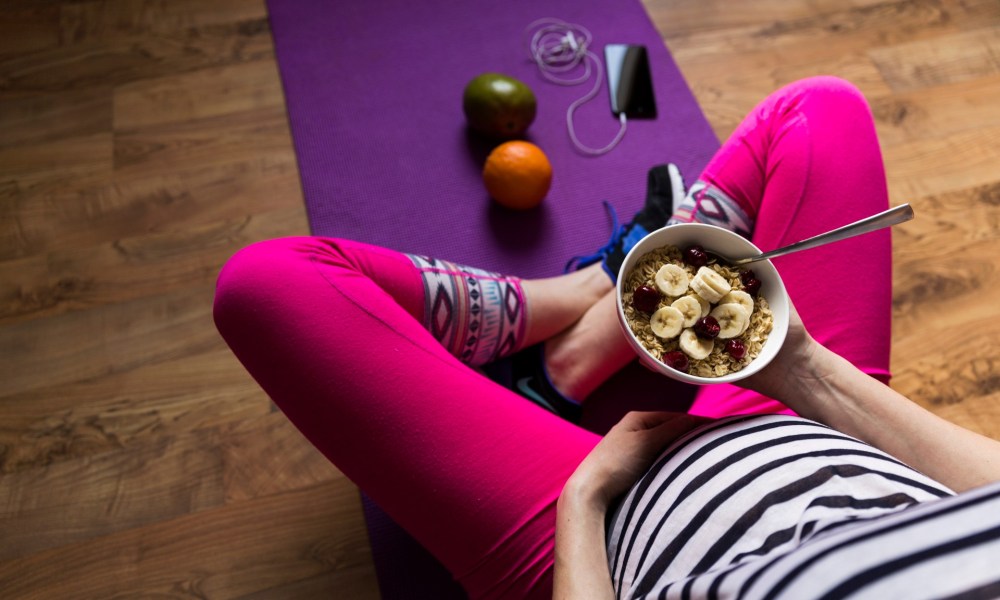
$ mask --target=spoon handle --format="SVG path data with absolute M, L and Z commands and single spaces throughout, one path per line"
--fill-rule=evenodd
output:
M 731 262 L 737 265 L 785 255 L 853 237 L 905 222 L 913 218 L 914 214 L 913 210 L 909 204 L 904 204 L 899 206 L 855 222 L 836 229 L 778 249 L 750 257 L 735 260 Z

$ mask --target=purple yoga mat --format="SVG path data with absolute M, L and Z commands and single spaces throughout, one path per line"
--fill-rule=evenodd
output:
M 555 276 L 571 256 L 591 253 L 611 235 L 611 221 L 601 203 L 607 199 L 625 222 L 643 204 L 648 168 L 673 161 L 692 182 L 719 144 L 679 71 L 638 0 L 508 0 L 504 2 L 464 0 L 375 0 L 361 3 L 336 0 L 268 0 L 269 13 L 311 229 L 317 235 L 343 237 L 526 277 Z M 592 50 L 600 57 L 607 42 L 647 45 L 659 115 L 655 120 L 631 120 L 621 144 L 604 157 L 587 157 L 574 150 L 566 129 L 566 108 L 590 89 L 592 82 L 570 88 L 546 82 L 529 58 L 524 39 L 525 27 L 546 16 L 586 26 L 593 34 Z M 551 190 L 540 208 L 526 212 L 502 210 L 489 199 L 480 180 L 483 161 L 494 144 L 467 132 L 461 108 L 462 91 L 470 78 L 487 71 L 506 73 L 527 83 L 538 97 L 538 114 L 526 137 L 548 153 L 554 174 Z M 440 566 L 365 496 L 365 512 L 383 598 L 458 598 L 462 594 Z M 588 399 L 583 424 L 602 432 L 629 408 L 685 407 L 692 390 L 633 366 L 619 374 Z M 618 131 L 605 86 L 596 98 L 576 111 L 577 135 L 588 146 L 603 147 Z
M 349 237 L 396 249 L 531 277 L 557 274 L 571 255 L 590 253 L 605 242 L 612 230 L 601 200 L 609 200 L 626 220 L 642 205 L 649 166 L 674 161 L 690 179 L 697 175 L 719 144 L 644 10 L 637 0 L 517 0 L 481 2 L 466 0 L 382 0 L 363 2 L 324 0 L 270 0 L 269 9 L 311 227 L 315 234 Z M 585 94 L 590 86 L 562 87 L 544 80 L 528 57 L 523 38 L 525 27 L 541 17 L 555 17 L 588 27 L 594 35 L 593 50 L 602 57 L 604 43 L 640 43 L 648 46 L 659 115 L 655 120 L 631 120 L 621 145 L 605 156 L 591 159 L 576 152 L 567 136 L 565 113 L 570 103 Z M 467 132 L 460 104 L 466 82 L 485 71 L 502 72 L 521 79 L 534 89 L 540 108 L 527 137 L 547 152 L 555 171 L 551 191 L 540 209 L 522 214 L 501 209 L 489 200 L 480 178 L 482 163 L 492 145 Z M 575 113 L 579 138 L 593 147 L 604 146 L 618 130 L 605 89 Z

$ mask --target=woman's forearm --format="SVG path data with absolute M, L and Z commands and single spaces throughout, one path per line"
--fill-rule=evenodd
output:
M 788 376 L 773 391 L 773 396 L 804 417 L 818 421 L 879 448 L 956 491 L 962 491 L 1000 480 L 1000 442 L 972 432 L 936 416 L 855 367 L 845 359 L 815 343 L 809 355 L 789 368 Z
M 557 516 L 553 597 L 556 600 L 602 600 L 615 598 L 608 568 L 604 525 L 606 508 L 589 496 L 590 490 L 570 482 L 560 497 L 557 506 Z

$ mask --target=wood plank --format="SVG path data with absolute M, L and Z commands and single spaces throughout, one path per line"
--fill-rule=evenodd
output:
M 885 95 L 890 91 L 868 54 L 849 39 L 822 42 L 804 41 L 778 48 L 768 48 L 734 53 L 725 47 L 705 46 L 692 42 L 692 38 L 681 40 L 667 40 L 669 46 L 689 81 L 690 86 L 703 110 L 712 117 L 713 128 L 720 139 L 725 140 L 751 109 L 773 91 L 794 81 L 819 74 L 835 75 L 851 81 L 866 95 Z M 724 63 L 710 58 L 719 55 L 728 56 Z
M 1000 424 L 997 403 L 1000 398 L 1000 362 L 991 350 L 1000 329 L 992 325 L 983 331 L 976 323 L 964 323 L 970 333 L 963 332 L 952 327 L 927 327 L 925 337 L 911 340 L 917 347 L 893 346 L 899 349 L 893 363 L 893 388 L 929 410 L 962 426 L 995 439 L 1000 438 Z M 925 341 L 929 339 L 935 340 L 931 349 Z
M 369 570 L 357 569 L 346 572 L 325 573 L 321 575 L 265 590 L 240 597 L 240 600 L 285 600 L 290 598 L 303 599 L 313 598 L 320 599 L 329 598 L 332 591 L 338 597 L 348 598 L 360 600 L 377 600 L 381 598 L 377 584 Z
M 788 23 L 799 20 L 821 17 L 828 14 L 843 11 L 846 7 L 855 9 L 884 4 L 884 0 L 812 0 L 808 1 L 766 0 L 750 3 L 735 3 L 728 0 L 676 0 L 664 1 L 646 0 L 643 4 L 663 38 L 673 38 L 751 26 L 771 25 L 777 22 Z
M 0 324 L 37 318 L 114 303 L 124 302 L 197 284 L 212 285 L 225 261 L 242 248 L 256 241 L 281 236 L 299 226 L 306 220 L 304 206 L 290 208 L 260 213 L 183 229 L 118 239 L 106 244 L 70 249 L 0 262 Z
M 111 129 L 112 113 L 112 97 L 110 88 L 95 87 L 66 93 L 42 94 L 30 97 L 0 98 L 0 148 L 23 147 L 27 144 L 52 141 L 67 138 L 84 138 L 105 134 Z
M 1000 126 L 992 126 L 891 145 L 883 148 L 891 199 L 893 203 L 901 203 L 925 196 L 989 184 L 997 180 L 996 164 L 1000 164 Z
M 881 141 L 886 146 L 922 139 L 945 136 L 965 131 L 1000 126 L 1000 111 L 992 110 L 996 103 L 994 95 L 1000 87 L 1000 74 L 907 92 L 869 97 Z
M 260 17 L 252 20 L 179 29 L 153 34 L 139 34 L 106 40 L 88 41 L 0 58 L 0 93 L 10 96 L 46 92 L 60 92 L 96 86 L 115 86 L 134 81 L 211 67 L 271 58 L 273 50 L 267 18 Z
M 733 48 L 751 49 L 754 44 L 779 44 L 791 37 L 801 39 L 810 37 L 819 39 L 852 34 L 861 31 L 879 31 L 876 37 L 857 41 L 869 44 L 893 44 L 923 35 L 922 28 L 931 27 L 933 36 L 942 31 L 955 31 L 980 27 L 985 22 L 995 22 L 1000 16 L 1000 7 L 992 0 L 813 0 L 807 1 L 769 0 L 750 3 L 734 3 L 729 0 L 670 0 L 670 2 L 648 1 L 644 2 L 652 21 L 665 39 L 674 40 L 678 38 L 727 35 L 732 38 Z
M 61 4 L 59 17 L 60 37 L 64 45 L 84 43 L 90 41 L 106 42 L 124 37 L 154 34 L 170 34 L 177 31 L 207 25 L 225 25 L 236 22 L 258 21 L 266 17 L 266 7 L 263 0 L 214 0 L 210 2 L 199 0 L 86 0 L 88 1 Z
M 732 67 L 712 66 L 704 75 L 694 79 L 691 89 L 702 108 L 714 116 L 711 121 L 714 132 L 720 140 L 726 140 L 752 109 L 772 92 L 788 84 L 820 73 L 833 75 L 846 79 L 859 87 L 865 95 L 876 95 L 884 92 L 885 87 L 880 76 L 868 58 L 861 53 L 840 54 L 815 62 L 807 60 L 798 63 L 786 60 L 777 53 L 770 56 L 760 54 L 732 57 Z M 687 67 L 685 74 L 703 69 L 699 66 Z M 764 64 L 775 65 L 770 68 L 762 70 Z
M 148 232 L 166 231 L 235 218 L 241 215 L 303 205 L 294 155 L 290 145 L 262 153 L 248 160 L 191 165 L 189 169 L 156 170 L 154 166 L 130 176 L 117 174 L 112 177 L 95 171 L 26 182 L 17 179 L 5 187 L 0 180 L 0 260 L 36 255 L 44 252 L 69 250 Z M 304 221 L 292 230 L 302 234 L 309 230 Z
M 67 461 L 45 467 L 0 476 L 0 503 L 8 517 L 0 521 L 0 537 L 5 541 L 0 547 L 0 561 L 5 561 L 64 545 L 138 527 L 224 504 L 222 455 L 215 432 L 208 431 L 155 439 L 146 444 L 132 445 L 119 450 Z
M 894 257 L 905 262 L 929 253 L 934 250 L 933 245 L 940 238 L 946 236 L 950 245 L 947 252 L 941 252 L 942 248 L 938 247 L 938 255 L 964 255 L 968 253 L 967 246 L 970 242 L 1000 242 L 1000 214 L 996 211 L 1000 203 L 1000 181 L 995 181 L 984 185 L 920 198 L 913 203 L 917 218 L 894 229 Z M 980 259 L 990 259 L 990 254 L 974 257 Z
M 4 9 L 0 11 L 0 57 L 23 54 L 54 46 L 59 43 L 59 22 L 60 14 L 58 6 L 36 4 L 20 6 L 4 3 Z
M 225 346 L 214 328 L 211 313 L 215 286 L 204 284 L 161 295 L 64 314 L 36 321 L 18 322 L 0 327 L 0 355 L 5 357 L 0 363 L 0 397 L 26 392 L 40 387 L 85 380 L 128 371 L 145 365 L 221 348 Z
M 935 381 L 926 376 L 938 367 L 932 363 L 914 365 L 900 376 L 904 377 L 910 374 L 915 375 L 911 387 L 918 389 L 922 386 L 948 386 L 957 380 L 959 390 L 976 390 L 988 385 L 992 387 L 993 393 L 970 397 L 962 394 L 960 402 L 932 402 L 926 405 L 939 416 L 962 427 L 995 439 L 1000 438 L 1000 429 L 997 425 L 1000 420 L 1000 395 L 996 391 L 1000 386 L 996 376 L 998 365 L 987 360 L 978 359 L 964 367 L 962 371 L 973 371 L 971 376 L 953 376 Z
M 248 161 L 273 152 L 286 152 L 292 147 L 284 110 L 277 106 L 227 115 L 223 118 L 198 119 L 133 130 L 117 131 L 115 135 L 114 162 L 117 173 L 123 176 L 135 176 L 166 171 L 190 169 L 214 165 Z
M 174 437 L 186 432 L 222 426 L 270 414 L 274 410 L 270 400 L 226 347 L 204 353 L 188 355 L 85 381 L 47 386 L 0 398 L 0 473 L 13 473 L 118 450 L 165 436 Z
M 980 433 L 1000 439 L 1000 421 L 987 415 L 998 415 L 992 407 L 1000 397 L 1000 363 L 995 356 L 996 339 L 1000 339 L 1000 321 L 989 315 L 996 315 L 995 300 L 990 292 L 1000 287 L 1000 273 L 996 260 L 996 249 L 1000 244 L 1000 180 L 986 185 L 922 198 L 913 203 L 918 218 L 894 230 L 893 388 L 940 415 Z
M 704 30 L 694 26 L 681 34 L 665 34 L 667 45 L 684 71 L 700 104 L 713 118 L 717 134 L 724 139 L 742 119 L 746 112 L 769 92 L 794 80 L 818 74 L 832 74 L 851 80 L 868 98 L 881 98 L 891 94 L 882 73 L 870 55 L 869 49 L 883 47 L 893 48 L 902 42 L 920 44 L 919 40 L 936 40 L 946 34 L 957 33 L 979 26 L 983 21 L 1000 19 L 1000 5 L 990 0 L 970 3 L 902 0 L 898 2 L 838 3 L 812 7 L 799 15 L 790 5 L 783 20 L 769 20 L 765 14 L 754 17 L 727 8 L 710 14 L 723 20 L 728 26 Z M 676 26 L 677 15 L 671 6 L 670 18 L 654 19 L 662 31 Z M 691 11 L 704 21 L 706 14 L 700 4 Z
M 330 597 L 331 590 L 350 598 L 356 589 L 360 597 L 372 597 L 370 590 L 377 589 L 357 492 L 346 480 L 334 480 L 313 487 L 207 510 L 138 529 L 134 529 L 0 563 L 0 587 L 9 598 L 74 598 L 80 600 L 96 600 L 114 597 L 188 597 L 235 598 L 332 573 L 336 575 L 320 597 Z
M 911 42 L 895 45 L 891 47 L 871 49 L 870 54 L 886 81 L 894 91 L 905 92 L 972 79 L 997 75 L 1000 71 L 1000 26 L 994 26 L 937 38 L 929 41 Z
M 32 144 L 0 147 L 0 180 L 16 180 L 20 182 L 28 182 L 48 178 L 66 179 L 76 173 L 99 174 L 107 177 L 111 174 L 113 148 L 111 134 L 106 131 L 82 136 Z
M 202 69 L 188 73 L 138 81 L 120 86 L 114 91 L 114 129 L 118 131 L 130 130 L 162 124 L 198 120 L 269 108 L 284 110 L 284 99 L 281 87 L 276 84 L 278 80 L 277 65 L 273 59 L 265 59 L 232 66 Z
M 6 542 L 0 549 L 0 562 L 83 540 L 90 539 L 223 505 L 305 488 L 344 476 L 317 452 L 281 413 L 269 412 L 261 416 L 212 428 L 197 428 L 172 435 L 147 435 L 135 438 L 113 450 L 0 475 L 0 502 L 9 518 L 0 521 L 0 535 Z M 207 411 L 219 410 L 206 404 Z
M 822 10 L 809 10 L 796 17 L 787 16 L 779 20 L 765 20 L 758 16 L 727 27 L 669 36 L 671 46 L 691 56 L 698 55 L 698 61 L 713 62 L 711 52 L 737 54 L 767 50 L 786 50 L 793 55 L 796 48 L 812 47 L 818 51 L 828 44 L 859 49 L 894 45 L 903 42 L 913 43 L 917 40 L 936 38 L 943 34 L 959 32 L 980 17 L 969 10 L 954 15 L 945 4 L 937 0 L 900 0 L 892 2 L 879 2 L 860 7 L 838 2 Z M 994 9 L 996 3 L 981 3 L 979 11 Z M 726 14 L 730 10 L 719 10 Z
M 230 424 L 223 432 L 224 487 L 226 503 L 239 502 L 259 497 L 308 487 L 343 476 L 335 467 L 320 454 L 281 412 L 273 412 L 263 416 Z

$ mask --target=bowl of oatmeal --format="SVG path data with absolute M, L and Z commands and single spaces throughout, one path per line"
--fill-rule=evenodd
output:
M 617 285 L 617 310 L 620 324 L 628 341 L 644 365 L 671 378 L 694 384 L 730 383 L 752 375 L 768 364 L 778 352 L 786 336 L 789 316 L 789 303 L 786 290 L 778 272 L 768 259 L 740 266 L 728 265 L 716 255 L 739 257 L 761 252 L 750 241 L 728 230 L 705 224 L 691 223 L 668 226 L 651 233 L 637 243 L 627 255 L 620 270 Z

